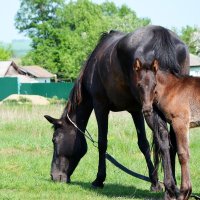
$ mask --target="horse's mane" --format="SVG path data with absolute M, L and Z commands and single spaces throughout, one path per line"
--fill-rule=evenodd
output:
M 171 72 L 175 74 L 180 74 L 181 68 L 177 61 L 176 54 L 176 49 L 175 44 L 171 37 L 169 30 L 165 29 L 167 28 L 159 27 L 159 26 L 155 29 L 154 27 L 153 32 L 153 37 L 151 41 L 151 43 L 153 46 L 154 53 L 156 58 L 158 59 L 160 66 L 162 70 L 166 70 Z
M 67 113 L 69 113 L 75 110 L 78 105 L 82 102 L 83 96 L 83 89 L 82 91 L 83 83 L 82 85 L 83 78 L 86 68 L 90 65 L 90 61 L 95 57 L 96 53 L 101 46 L 109 39 L 114 36 L 122 35 L 124 33 L 112 30 L 110 32 L 106 32 L 102 33 L 97 44 L 95 48 L 89 56 L 85 63 L 84 64 L 78 77 L 76 80 L 72 89 L 69 96 L 68 102 L 64 111 L 62 115 L 62 117 L 66 118 Z

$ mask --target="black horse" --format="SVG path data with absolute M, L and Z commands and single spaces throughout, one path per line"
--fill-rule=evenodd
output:
M 142 103 L 139 97 L 136 83 L 135 82 L 135 73 L 133 67 L 136 58 L 150 54 L 159 60 L 161 69 L 171 69 L 171 66 L 176 73 L 188 74 L 189 57 L 188 50 L 184 43 L 172 32 L 162 27 L 150 25 L 139 29 L 131 33 L 127 34 L 115 31 L 111 31 L 103 34 L 98 44 L 89 57 L 75 83 L 70 95 L 68 103 L 60 119 L 55 119 L 49 116 L 45 116 L 48 121 L 54 125 L 54 135 L 53 137 L 54 151 L 51 169 L 51 175 L 53 180 L 60 181 L 65 181 L 69 182 L 72 174 L 78 163 L 87 151 L 87 146 L 85 137 L 70 121 L 68 117 L 84 132 L 89 118 L 93 108 L 95 113 L 98 125 L 98 138 L 99 160 L 97 177 L 92 184 L 95 187 L 102 187 L 106 177 L 106 167 L 105 154 L 107 147 L 108 116 L 110 111 L 128 111 L 132 117 L 137 131 L 138 141 L 138 145 L 146 160 L 149 172 L 149 176 L 152 184 L 152 189 L 155 190 L 161 189 L 158 180 L 157 173 L 151 161 L 149 144 L 146 137 L 144 121 L 142 110 Z M 160 146 L 163 155 L 163 159 L 168 159 L 169 154 L 167 145 Z M 175 184 L 171 177 L 169 181 L 165 181 L 166 190 L 170 190 Z M 166 132 L 162 135 L 164 141 L 168 142 L 168 137 Z M 166 171 L 172 168 L 163 166 Z

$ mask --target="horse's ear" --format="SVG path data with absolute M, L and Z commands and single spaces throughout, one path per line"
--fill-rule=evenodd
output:
M 154 59 L 153 63 L 152 61 L 152 68 L 154 72 L 157 72 L 159 68 L 159 64 L 157 59 Z
M 136 71 L 138 71 L 140 68 L 141 70 L 142 64 L 141 62 L 137 57 L 134 63 L 134 66 L 133 66 Z
M 43 116 L 52 124 L 55 125 L 62 125 L 62 121 L 58 119 L 56 119 L 50 116 L 46 115 Z

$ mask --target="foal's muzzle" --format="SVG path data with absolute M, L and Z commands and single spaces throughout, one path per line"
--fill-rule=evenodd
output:
M 147 117 L 151 115 L 153 111 L 153 110 L 152 106 L 143 106 L 142 111 L 145 117 Z

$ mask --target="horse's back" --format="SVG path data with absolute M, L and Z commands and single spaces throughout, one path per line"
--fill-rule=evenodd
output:
M 84 84 L 92 97 L 102 99 L 105 101 L 109 102 L 113 109 L 120 110 L 127 110 L 135 109 L 135 105 L 140 107 L 138 95 L 136 89 L 131 89 L 130 74 L 131 73 L 130 68 L 133 64 L 136 58 L 142 56 L 146 59 L 149 52 L 152 53 L 154 57 L 158 57 L 161 61 L 161 65 L 163 68 L 172 67 L 172 69 L 180 67 L 179 65 L 186 66 L 188 63 L 186 58 L 188 54 L 187 48 L 184 44 L 176 35 L 176 34 L 162 27 L 150 25 L 145 27 L 140 28 L 131 33 L 127 34 L 115 31 L 102 35 L 99 43 L 96 47 L 87 61 L 84 73 Z
M 123 53 L 133 52 L 131 61 L 137 58 L 141 60 L 150 58 L 151 61 L 152 58 L 157 58 L 159 61 L 162 69 L 166 70 L 170 69 L 170 71 L 184 72 L 184 74 L 189 74 L 189 52 L 187 47 L 174 32 L 161 26 L 150 25 L 138 29 L 134 32 L 130 33 L 119 42 L 119 50 L 121 53 L 123 60 Z M 150 57 L 147 55 L 153 55 Z M 148 61 L 147 59 L 143 62 Z M 129 64 L 131 63 L 126 63 Z
M 116 48 L 118 43 L 126 34 L 120 32 L 112 31 L 108 34 L 103 36 L 102 42 L 100 39 L 100 44 L 98 44 L 87 61 L 87 65 L 84 74 L 84 84 L 92 97 L 96 99 L 97 98 L 109 105 L 111 110 L 117 111 L 126 110 L 131 110 L 133 106 L 133 97 L 126 79 L 125 79 L 122 67 L 119 62 Z

